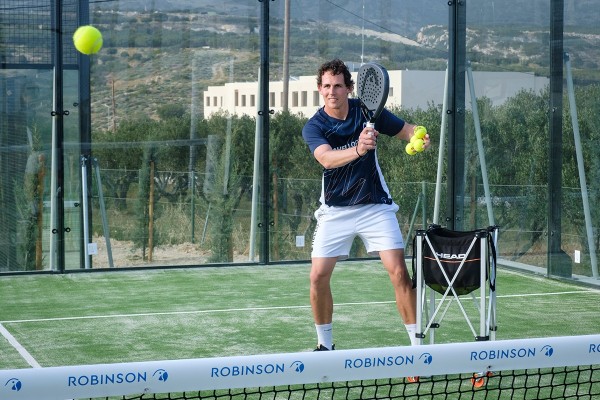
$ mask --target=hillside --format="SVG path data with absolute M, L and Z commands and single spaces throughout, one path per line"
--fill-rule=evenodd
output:
M 117 10 L 110 9 L 112 3 L 95 3 L 92 21 L 104 31 L 104 49 L 93 60 L 92 85 L 94 128 L 103 129 L 110 126 L 113 116 L 119 121 L 126 117 L 156 117 L 156 110 L 163 104 L 179 104 L 187 109 L 191 107 L 192 91 L 196 94 L 196 114 L 201 115 L 203 90 L 209 85 L 218 85 L 230 81 L 256 81 L 259 61 L 259 4 L 225 0 L 217 5 L 208 1 L 173 0 L 148 2 L 140 0 L 137 5 L 131 2 Z M 361 2 L 347 0 L 325 1 L 293 0 L 292 5 L 290 75 L 314 75 L 314 68 L 325 58 L 340 56 L 347 61 L 360 62 L 362 56 L 365 60 L 378 59 L 391 69 L 444 69 L 447 57 L 447 7 L 439 7 L 440 1 L 427 0 L 416 2 L 383 0 L 392 12 L 382 16 L 366 13 L 363 27 Z M 531 11 L 543 8 L 538 4 L 544 0 L 534 0 L 521 5 L 523 12 L 511 16 L 506 12 L 515 1 L 502 2 L 503 8 L 489 9 L 493 2 L 468 8 L 468 20 L 474 13 L 478 18 L 467 26 L 467 56 L 476 69 L 530 71 L 546 76 L 548 65 L 548 15 Z M 579 15 L 589 14 L 576 29 L 565 28 L 565 50 L 570 53 L 576 80 L 600 81 L 600 34 L 595 26 L 586 26 L 585 21 L 597 22 L 600 18 L 599 0 L 566 1 L 566 23 Z M 282 72 L 283 1 L 271 2 L 271 80 L 280 80 Z M 317 21 L 318 15 L 327 15 L 334 19 L 326 24 Z M 521 22 L 519 15 L 527 15 L 530 20 Z M 390 20 L 389 15 L 399 15 Z
M 378 0 L 385 12 L 375 16 L 369 12 L 369 2 L 352 0 L 294 0 L 290 2 L 292 19 L 300 21 L 319 20 L 321 15 L 325 15 L 337 21 L 358 26 L 363 14 L 363 4 L 365 8 L 365 20 L 393 31 L 403 31 L 414 34 L 421 26 L 447 24 L 448 20 L 448 9 L 445 0 L 424 0 L 418 1 L 396 0 Z M 489 26 L 526 25 L 541 27 L 548 27 L 549 12 L 539 12 L 549 7 L 547 0 L 506 0 L 502 1 L 468 2 L 467 17 L 470 21 L 478 20 L 478 24 Z M 209 0 L 133 0 L 121 5 L 123 11 L 152 11 L 173 12 L 179 11 L 192 12 L 213 12 L 240 16 L 257 15 L 261 3 L 252 1 L 245 3 L 238 0 L 223 0 L 217 3 Z M 600 17 L 600 2 L 596 0 L 565 0 L 565 25 L 596 28 Z M 284 0 L 269 2 L 271 16 L 275 18 L 284 18 Z M 110 2 L 106 5 L 98 4 L 98 7 L 110 7 Z

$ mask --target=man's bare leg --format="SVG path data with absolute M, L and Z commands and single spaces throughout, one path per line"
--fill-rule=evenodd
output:
M 394 289 L 397 308 L 400 314 L 410 338 L 411 344 L 416 344 L 415 332 L 416 328 L 416 292 L 412 287 L 412 282 L 410 278 L 404 257 L 404 250 L 400 249 L 380 251 L 380 257 L 384 266 L 388 273 Z
M 318 337 L 318 345 L 322 345 L 329 349 L 333 348 L 332 337 L 333 299 L 330 284 L 331 277 L 338 257 L 328 257 L 326 258 L 313 258 L 310 276 L 310 300 L 314 319 Z

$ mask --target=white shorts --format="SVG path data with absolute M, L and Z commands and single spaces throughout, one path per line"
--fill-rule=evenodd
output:
M 343 207 L 334 207 L 322 205 L 314 214 L 317 220 L 317 225 L 313 236 L 312 251 L 311 257 L 338 257 L 342 259 L 348 257 L 354 238 L 358 235 L 362 240 L 368 253 L 372 255 L 377 255 L 379 251 L 394 249 L 404 249 L 403 238 L 395 215 L 399 208 L 395 203 L 389 204 L 367 204 Z

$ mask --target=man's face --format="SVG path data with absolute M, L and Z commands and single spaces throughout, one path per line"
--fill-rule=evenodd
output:
M 333 75 L 330 71 L 323 73 L 321 80 L 321 84 L 318 88 L 319 92 L 324 100 L 326 109 L 339 109 L 348 105 L 347 100 L 349 95 L 352 91 L 352 88 L 347 87 L 344 82 L 344 78 L 343 74 Z

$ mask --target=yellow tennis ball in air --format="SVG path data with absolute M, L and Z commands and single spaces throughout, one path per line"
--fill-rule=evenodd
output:
M 426 136 L 427 132 L 426 128 L 423 126 L 418 126 L 414 128 L 414 133 L 413 137 L 417 139 L 422 139 Z
M 411 156 L 416 154 L 418 152 L 414 149 L 413 144 L 414 143 L 408 143 L 405 148 L 407 154 L 411 155 Z
M 80 26 L 75 32 L 73 36 L 73 42 L 76 49 L 80 52 L 87 55 L 94 54 L 98 52 L 101 48 L 103 44 L 103 40 L 101 32 L 96 28 L 90 25 L 86 25 L 84 26 Z

